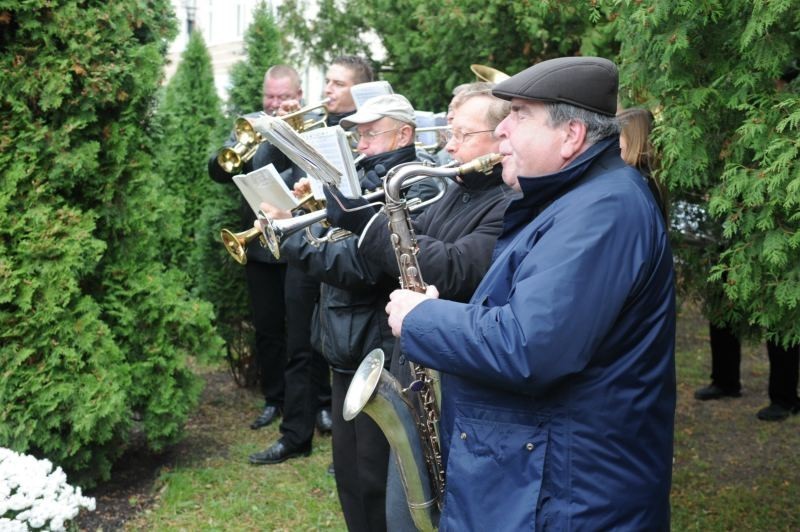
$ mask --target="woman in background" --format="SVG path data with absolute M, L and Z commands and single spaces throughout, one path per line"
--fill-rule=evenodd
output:
M 641 108 L 631 108 L 617 112 L 621 128 L 620 140 L 621 156 L 626 163 L 638 169 L 644 176 L 666 222 L 668 221 L 667 204 L 667 191 L 652 174 L 656 164 L 654 152 L 650 138 L 654 117 L 649 110 Z

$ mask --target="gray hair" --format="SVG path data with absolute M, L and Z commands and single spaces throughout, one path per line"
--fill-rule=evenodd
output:
M 617 117 L 604 115 L 568 104 L 555 102 L 545 104 L 548 112 L 550 126 L 556 126 L 574 120 L 582 122 L 586 125 L 586 144 L 592 145 L 609 136 L 620 134 L 620 126 Z
M 467 101 L 477 97 L 486 99 L 486 113 L 485 117 L 487 125 L 492 128 L 496 128 L 499 123 L 509 114 L 511 106 L 510 102 L 493 96 L 491 91 L 495 84 L 488 82 L 475 82 L 461 85 L 461 89 L 455 95 L 452 99 L 450 105 L 453 110 L 457 109 Z

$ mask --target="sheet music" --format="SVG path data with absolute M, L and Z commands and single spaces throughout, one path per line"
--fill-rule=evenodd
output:
M 338 187 L 344 196 L 354 198 L 361 195 L 360 185 L 352 153 L 346 134 L 342 128 L 338 126 L 323 128 L 318 128 L 301 134 L 304 140 L 331 163 L 343 175 Z M 315 187 L 312 183 L 312 192 L 322 194 L 322 186 Z
M 393 90 L 390 84 L 386 81 L 375 81 L 373 82 L 367 82 L 351 86 L 350 90 L 357 109 L 360 109 L 364 102 L 373 97 L 381 95 L 393 94 Z
M 326 158 L 310 145 L 292 128 L 282 119 L 265 115 L 253 121 L 253 126 L 259 133 L 288 157 L 308 175 L 316 178 L 331 186 L 340 186 L 342 172 L 329 162 Z
M 291 210 L 298 205 L 298 200 L 289 189 L 273 165 L 270 164 L 266 166 L 249 173 L 234 176 L 233 180 L 245 198 L 254 213 L 259 213 L 261 202 L 267 202 L 283 210 Z

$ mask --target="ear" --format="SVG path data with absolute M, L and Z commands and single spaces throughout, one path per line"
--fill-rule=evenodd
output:
M 411 126 L 407 124 L 403 124 L 398 131 L 398 146 L 404 147 L 414 143 L 414 135 L 413 130 Z
M 564 129 L 562 138 L 561 155 L 565 160 L 570 160 L 578 155 L 583 151 L 586 137 L 586 124 L 577 120 L 571 120 L 563 125 Z

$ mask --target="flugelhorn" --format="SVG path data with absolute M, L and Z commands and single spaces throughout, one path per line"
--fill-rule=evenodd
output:
M 228 229 L 221 229 L 220 236 L 225 248 L 236 262 L 243 265 L 247 264 L 246 247 L 251 241 L 258 238 L 263 247 L 267 247 L 268 243 L 263 232 L 255 227 L 237 233 L 234 233 Z M 300 210 L 309 211 L 313 212 L 324 208 L 324 203 L 314 198 L 311 193 L 302 198 L 292 212 Z
M 264 139 L 255 129 L 252 121 L 245 117 L 238 117 L 234 123 L 234 135 L 236 142 L 235 146 L 222 148 L 219 153 L 217 159 L 219 165 L 226 173 L 233 174 L 241 170 L 243 164 L 251 159 Z M 328 112 L 325 106 L 331 99 L 325 98 L 316 104 L 307 106 L 288 114 L 277 117 L 285 121 L 298 132 L 307 131 L 327 124 Z M 322 113 L 319 118 L 304 119 L 304 115 L 321 107 Z
M 507 74 L 494 68 L 485 65 L 477 64 L 470 65 L 470 69 L 476 76 L 479 81 L 494 83 L 498 83 L 511 77 Z

